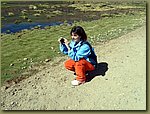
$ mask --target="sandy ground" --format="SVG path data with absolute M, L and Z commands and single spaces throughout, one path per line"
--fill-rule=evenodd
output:
M 97 70 L 91 73 L 91 79 L 89 79 L 87 83 L 76 87 L 71 86 L 71 80 L 73 80 L 74 76 L 72 72 L 65 69 L 62 63 L 69 58 L 65 57 L 67 56 L 58 58 L 52 63 L 50 62 L 45 66 L 41 68 L 40 72 L 34 75 L 29 78 L 24 80 L 17 84 L 15 84 L 8 88 L 5 86 L 1 87 L 1 109 L 4 110 L 146 110 L 146 27 L 144 26 L 134 31 L 119 38 L 100 44 L 95 47 L 95 50 L 98 56 L 99 65 Z

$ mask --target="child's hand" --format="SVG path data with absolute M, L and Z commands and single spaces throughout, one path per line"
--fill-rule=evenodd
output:
M 66 38 L 60 37 L 58 40 L 58 41 L 60 44 L 65 43 L 65 44 L 68 49 L 69 50 L 70 50 L 69 43 L 69 42 Z
M 58 42 L 62 44 L 63 43 L 65 43 L 65 38 L 61 37 L 58 39 Z
M 69 44 L 70 42 L 66 39 L 64 39 L 65 44 L 68 49 L 69 52 L 70 50 Z
M 64 39 L 64 43 L 67 45 L 69 45 L 69 41 L 65 38 Z

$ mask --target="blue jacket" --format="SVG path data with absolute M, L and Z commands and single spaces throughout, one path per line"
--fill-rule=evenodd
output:
M 69 45 L 70 49 L 70 51 L 68 51 L 68 49 L 64 43 L 62 44 L 60 44 L 60 51 L 65 54 L 69 56 L 72 60 L 77 61 L 78 61 L 82 58 L 86 59 L 87 61 L 94 65 L 95 65 L 95 61 L 91 59 L 88 57 L 91 53 L 91 52 L 90 48 L 88 44 L 82 44 L 83 41 L 81 41 L 78 43 L 77 43 L 72 40 Z M 93 51 L 94 51 L 94 50 L 92 47 Z

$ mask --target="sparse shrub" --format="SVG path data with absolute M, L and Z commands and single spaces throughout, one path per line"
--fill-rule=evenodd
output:
M 14 16 L 14 13 L 12 12 L 8 12 L 8 16 Z
M 35 9 L 33 10 L 37 9 L 37 6 L 33 5 L 29 5 L 29 9 Z
M 66 15 L 70 15 L 71 16 L 75 14 L 73 13 L 69 13 Z
M 15 20 L 15 22 L 13 23 L 17 24 L 21 23 L 21 20 L 17 20 L 19 19 Z
M 105 4 L 101 5 L 98 7 L 102 8 L 108 6 Z
M 23 15 L 27 15 L 27 10 L 22 10 L 21 13 Z
M 40 13 L 38 14 L 45 12 L 42 10 L 33 10 L 37 13 Z
M 62 14 L 62 12 L 58 10 L 54 11 L 52 13 L 57 15 Z
M 2 5 L 7 5 L 7 3 L 6 2 L 2 2 Z
M 111 17 L 111 15 L 106 13 L 104 14 L 102 14 L 101 17 Z
M 23 16 L 19 16 L 24 19 L 28 19 L 28 17 L 24 15 Z
M 93 5 L 89 4 L 84 4 L 85 7 L 91 7 Z
M 50 15 L 46 15 L 46 18 L 49 19 L 53 16 Z
M 30 19 L 26 20 L 29 22 L 32 22 L 32 20 Z
M 50 6 L 46 4 L 39 4 L 38 7 L 49 8 L 50 8 Z
M 5 19 L 4 15 L 3 17 L 2 15 L 1 19 Z
M 50 29 L 52 27 L 48 26 L 43 27 L 46 29 Z
M 35 29 L 40 29 L 41 27 L 41 25 L 38 25 L 33 28 Z
M 32 15 L 34 15 L 34 16 L 38 17 L 42 14 L 37 13 Z

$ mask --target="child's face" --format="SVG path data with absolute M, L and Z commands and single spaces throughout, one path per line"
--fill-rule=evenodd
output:
M 80 36 L 76 34 L 72 33 L 72 37 L 71 35 L 72 39 L 76 42 L 79 42 L 80 40 Z

